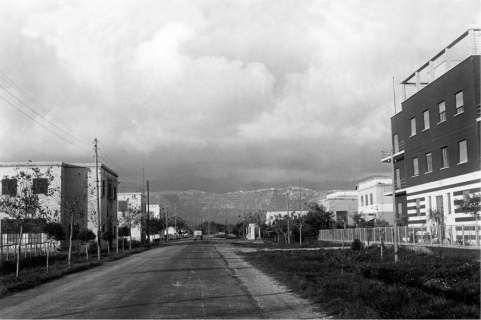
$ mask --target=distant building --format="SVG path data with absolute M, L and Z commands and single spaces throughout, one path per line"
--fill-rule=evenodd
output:
M 337 191 L 326 195 L 325 199 L 321 200 L 321 205 L 326 209 L 324 210 L 334 213 L 334 219 L 339 223 L 353 224 L 353 216 L 357 213 L 358 207 L 357 201 L 358 197 L 357 191 L 351 190 L 346 190 L 342 191 Z
M 480 75 L 481 29 L 469 29 L 450 44 L 439 52 L 402 82 L 403 90 L 401 109 L 391 118 L 392 140 L 395 174 L 395 201 L 397 218 L 411 226 L 420 226 L 432 224 L 434 220 L 440 220 L 446 225 L 474 224 L 475 216 L 462 209 L 461 205 L 465 200 L 481 192 L 480 149 Z M 390 164 L 390 156 L 381 160 Z M 436 214 L 439 218 L 433 219 Z
M 281 219 L 287 216 L 287 211 L 285 210 L 283 211 L 267 211 L 266 214 L 266 222 L 265 220 L 266 225 L 272 225 L 275 220 L 277 219 Z M 306 210 L 294 210 L 290 211 L 290 218 L 294 217 L 303 216 L 307 214 L 309 212 Z
M 160 218 L 160 205 L 158 204 L 149 204 L 149 213 L 151 218 Z
M 386 195 L 392 191 L 392 178 L 380 176 L 378 177 L 374 177 L 368 178 L 358 183 L 356 187 L 358 198 L 357 202 L 358 206 L 357 212 L 362 216 L 364 220 L 369 221 L 375 219 L 387 221 L 391 226 L 394 222 L 394 216 L 393 211 L 392 196 Z
M 131 227 L 131 236 L 133 240 L 144 241 L 146 236 L 143 230 L 143 221 L 142 217 L 146 207 L 146 203 L 144 194 L 140 192 L 124 192 L 118 194 L 119 210 L 118 212 L 119 222 L 121 226 L 127 226 Z
M 255 223 L 249 223 L 247 227 L 246 239 L 249 240 L 255 240 L 258 233 L 259 228 L 257 224 Z

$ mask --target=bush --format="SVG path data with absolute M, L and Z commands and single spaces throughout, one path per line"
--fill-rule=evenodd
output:
M 355 251 L 360 251 L 363 247 L 363 246 L 362 242 L 358 239 L 354 239 L 354 240 L 351 245 L 351 249 Z
M 66 239 L 66 233 L 64 228 L 62 224 L 58 223 L 48 223 L 43 226 L 43 232 L 47 234 L 48 237 L 57 241 L 61 241 Z
M 95 239 L 96 237 L 95 233 L 92 230 L 88 229 L 84 229 L 80 231 L 78 235 L 78 239 L 83 242 L 86 243 Z

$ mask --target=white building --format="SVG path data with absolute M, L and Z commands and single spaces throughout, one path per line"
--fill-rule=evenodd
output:
M 357 213 L 358 207 L 357 203 L 358 199 L 357 191 L 351 190 L 344 190 L 342 191 L 338 191 L 328 194 L 325 199 L 321 200 L 321 204 L 325 209 L 325 210 L 333 213 L 335 220 L 339 223 L 343 222 L 347 224 L 353 224 L 353 215 Z
M 272 225 L 275 220 L 277 219 L 281 219 L 286 216 L 287 216 L 287 211 L 285 210 L 283 211 L 267 211 L 266 214 L 266 222 L 265 220 L 266 225 Z M 292 210 L 294 211 L 289 211 L 291 219 L 293 217 L 305 216 L 309 212 L 306 210 Z
M 149 204 L 149 212 L 150 218 L 160 218 L 160 205 L 158 204 Z
M 122 226 L 127 225 L 131 226 L 131 235 L 133 240 L 143 241 L 145 239 L 145 235 L 142 231 L 142 215 L 145 211 L 145 196 L 140 192 L 128 192 L 124 193 L 118 193 L 119 213 L 118 211 L 119 223 Z
M 392 178 L 380 176 L 374 176 L 366 179 L 358 183 L 356 187 L 358 199 L 358 213 L 363 216 L 364 220 L 369 221 L 375 219 L 386 220 L 390 225 L 394 224 L 394 219 L 392 197 L 393 196 L 385 195 L 392 191 Z

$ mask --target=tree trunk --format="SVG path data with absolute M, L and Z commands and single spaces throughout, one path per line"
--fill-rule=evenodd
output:
M 71 214 L 70 221 L 69 239 L 68 259 L 68 269 L 70 269 L 71 265 L 71 260 L 72 246 L 73 228 L 73 214 Z
M 19 276 L 20 262 L 21 248 L 23 233 L 23 224 L 21 224 L 20 227 L 20 236 L 18 242 L 18 248 L 17 252 L 18 252 L 17 256 L 16 267 L 16 278 L 20 277 Z
M 49 269 L 49 247 L 47 247 L 46 258 L 46 272 L 48 275 Z
M 132 226 L 130 221 L 129 223 L 129 250 L 132 250 L 132 234 L 131 236 L 132 230 Z

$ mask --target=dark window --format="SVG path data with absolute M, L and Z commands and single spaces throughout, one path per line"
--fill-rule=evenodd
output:
M 105 180 L 102 180 L 101 191 L 101 197 L 104 198 L 105 196 Z
M 15 196 L 17 195 L 17 180 L 15 179 L 2 179 L 2 195 L 6 195 Z
M 110 183 L 108 183 L 107 195 L 108 199 L 113 199 L 113 191 L 112 184 Z
M 464 112 L 464 105 L 463 92 L 461 91 L 457 93 L 456 92 L 455 98 L 456 96 L 456 113 L 459 114 Z
M 114 192 L 113 197 L 114 200 L 117 200 L 117 189 L 118 188 L 114 187 L 114 191 L 112 192 Z
M 416 199 L 416 213 L 418 216 L 421 215 L 420 208 L 420 199 Z
M 125 200 L 122 200 L 118 201 L 118 210 L 122 212 L 127 211 L 127 206 L 128 202 Z
M 48 192 L 48 179 L 46 178 L 34 178 L 33 181 L 33 187 L 32 185 L 33 193 L 36 194 L 47 194 Z
M 373 195 L 371 192 L 370 197 L 370 204 L 373 205 Z

